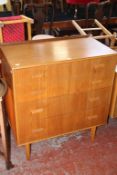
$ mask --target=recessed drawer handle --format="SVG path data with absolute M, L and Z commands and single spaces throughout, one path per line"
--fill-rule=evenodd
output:
M 102 80 L 96 80 L 91 82 L 93 83 L 91 84 L 98 84 L 102 82 Z
M 43 108 L 39 108 L 39 109 L 32 110 L 31 113 L 33 114 L 40 113 L 41 113 L 45 110 Z
M 105 64 L 96 64 L 98 65 L 94 65 L 95 70 L 96 69 L 101 68 L 103 69 L 105 66 Z
M 91 102 L 99 101 L 100 98 L 98 97 L 93 97 L 88 100 Z
M 39 94 L 39 90 L 33 90 L 32 92 L 31 90 L 31 95 Z
M 34 74 L 36 75 L 32 75 L 32 79 L 36 78 L 40 78 L 44 76 L 44 74 Z
M 92 115 L 87 117 L 89 120 L 98 118 L 98 115 Z
M 41 95 L 39 94 L 43 95 L 42 94 L 45 90 L 45 88 L 38 90 L 33 90 L 31 91 L 31 95 Z
M 37 128 L 39 129 L 34 129 L 33 128 L 32 133 L 36 133 L 41 132 L 45 129 L 43 128 Z

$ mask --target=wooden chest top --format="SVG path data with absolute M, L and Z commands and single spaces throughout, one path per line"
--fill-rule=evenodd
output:
M 8 63 L 12 70 L 13 69 L 17 69 L 30 67 L 42 65 L 49 64 L 56 62 L 66 61 L 70 61 L 74 59 L 80 60 L 84 58 L 88 58 L 89 59 L 93 57 L 103 56 L 108 55 L 115 54 L 117 53 L 103 44 L 92 38 L 76 38 L 74 39 L 57 40 L 41 41 L 42 42 L 38 41 L 27 42 L 19 44 L 3 45 L 2 44 L 1 48 Z

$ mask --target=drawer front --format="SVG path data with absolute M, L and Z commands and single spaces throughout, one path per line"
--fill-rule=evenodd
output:
M 40 99 L 48 97 L 60 96 L 66 94 L 68 94 L 69 86 L 69 75 L 70 73 L 69 66 L 70 68 L 69 64 L 58 64 L 56 65 L 52 64 L 54 65 L 45 66 L 41 66 L 37 68 L 33 68 L 18 70 L 16 70 L 14 77 L 15 81 L 16 91 L 16 97 L 18 101 L 22 101 L 23 100 L 27 101 L 35 99 Z
M 115 65 L 115 61 L 110 61 L 110 59 L 114 60 L 110 57 L 106 57 L 108 58 L 98 59 L 96 61 L 92 61 L 91 65 L 92 69 L 91 67 L 92 71 L 91 76 L 90 88 L 93 89 L 103 88 L 109 86 L 111 86 L 113 81 L 114 75 Z
M 107 87 L 107 88 L 98 89 L 94 90 L 92 90 L 85 92 L 78 93 L 74 93 L 73 98 L 73 104 L 72 102 L 73 111 L 77 111 L 76 112 L 78 115 L 79 111 L 84 111 L 88 109 L 97 107 L 98 106 L 104 106 L 102 105 L 108 106 L 108 105 L 110 102 L 111 92 L 112 88 L 111 87 Z
M 95 108 L 89 109 L 85 111 L 85 119 L 86 127 L 89 127 L 98 125 L 105 124 L 107 121 L 109 109 L 108 111 L 109 107 L 109 104 L 108 106 L 99 106 Z
M 56 136 L 59 135 L 73 131 L 73 117 L 70 116 L 72 115 L 67 114 L 69 115 L 64 115 L 56 116 L 48 118 L 41 118 L 38 116 L 29 116 L 27 121 L 26 118 L 22 124 L 22 129 L 20 126 L 19 131 L 19 137 L 18 144 L 24 144 L 28 142 L 32 142 L 41 139 L 43 139 Z
M 106 87 L 108 88 L 97 89 L 89 91 L 86 93 L 86 100 L 87 98 L 86 103 L 86 108 L 84 109 L 96 108 L 94 107 L 100 106 L 104 106 L 102 105 L 108 106 L 109 102 L 110 104 L 110 99 L 111 95 L 112 87 Z
M 14 74 L 15 88 L 15 92 L 16 101 L 20 102 L 25 101 L 32 101 L 30 100 L 41 98 L 39 99 L 46 97 L 47 95 L 46 86 L 47 88 L 47 67 L 45 66 L 40 66 L 42 67 L 31 68 L 27 69 L 15 70 Z
M 73 114 L 74 116 L 74 130 L 86 128 L 94 126 L 99 125 L 106 123 L 108 115 L 109 109 L 110 100 L 111 94 L 111 89 L 109 86 L 108 88 L 104 88 L 102 89 L 89 91 L 86 93 L 82 93 L 79 95 L 80 99 L 76 94 L 77 101 L 75 105 L 75 109 Z M 79 104 L 80 102 L 80 106 Z
M 115 60 L 114 60 L 110 57 L 103 57 L 105 58 L 94 59 L 82 61 L 75 61 L 71 64 L 71 68 L 70 85 L 70 92 L 73 93 L 82 92 L 86 92 L 90 90 L 96 89 L 103 88 L 110 86 L 112 86 L 112 84 L 114 76 L 115 65 Z M 111 61 L 109 60 L 112 59 Z
M 32 127 L 31 137 L 36 138 L 38 138 L 38 135 L 41 139 L 51 137 L 58 135 L 59 135 L 73 131 L 73 123 L 74 121 L 70 114 L 66 114 L 68 115 L 60 115 L 48 118 L 40 119 L 40 122 L 38 119 L 39 123 L 38 121 L 38 126 L 34 124 L 34 121 Z M 34 120 L 33 118 L 32 120 Z
M 107 109 L 108 107 L 103 106 L 99 106 L 91 109 L 87 109 L 84 111 L 80 111 L 79 115 L 78 113 L 75 113 L 74 116 L 74 130 L 82 129 L 85 128 L 89 128 L 89 127 L 101 125 L 106 123 L 107 121 L 108 113 L 108 109 Z
M 17 103 L 17 112 L 19 116 L 23 114 L 27 115 L 25 116 L 30 116 L 30 115 L 34 116 L 38 115 L 43 118 L 51 117 L 54 116 L 59 115 L 63 115 L 73 112 L 75 110 L 74 103 L 74 96 L 70 95 L 66 95 L 64 96 L 56 97 L 45 99 L 39 100 L 35 100 L 27 102 Z

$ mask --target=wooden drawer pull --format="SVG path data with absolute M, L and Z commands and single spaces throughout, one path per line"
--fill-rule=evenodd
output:
M 31 95 L 38 95 L 42 94 L 45 90 L 45 88 L 37 90 L 32 90 L 31 93 Z
M 34 114 L 41 113 L 45 110 L 43 108 L 39 108 L 39 109 L 32 110 L 31 113 Z
M 32 79 L 39 78 L 45 77 L 44 76 L 44 74 L 34 74 L 36 75 L 32 75 Z
M 92 115 L 87 117 L 89 120 L 98 118 L 98 115 Z
M 91 82 L 93 83 L 91 84 L 98 84 L 102 82 L 102 80 L 96 80 Z
M 98 64 L 93 66 L 95 67 L 93 68 L 97 69 L 102 68 L 102 70 L 105 66 L 105 64 Z
M 39 90 L 35 90 L 31 92 L 31 96 L 32 95 L 38 94 L 37 95 L 39 94 Z
M 39 129 L 34 129 L 33 128 L 32 133 L 36 133 L 41 132 L 45 129 L 43 128 L 37 128 Z
M 92 102 L 99 101 L 100 98 L 98 97 L 93 97 L 88 99 L 90 100 L 88 101 Z

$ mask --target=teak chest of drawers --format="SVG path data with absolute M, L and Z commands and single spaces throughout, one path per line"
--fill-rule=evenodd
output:
M 16 139 L 17 145 L 25 145 L 27 158 L 29 159 L 30 155 L 30 144 L 40 140 L 83 129 L 91 128 L 91 137 L 94 138 L 96 127 L 106 123 L 109 111 L 110 101 L 113 82 L 115 69 L 115 65 L 117 64 L 117 55 L 114 51 L 92 38 L 78 38 L 74 39 L 53 40 L 37 42 L 39 41 L 28 42 L 19 44 L 5 45 L 1 46 L 0 56 L 2 60 L 2 72 L 8 84 L 8 92 L 6 98 L 7 112 L 8 110 L 10 124 Z

